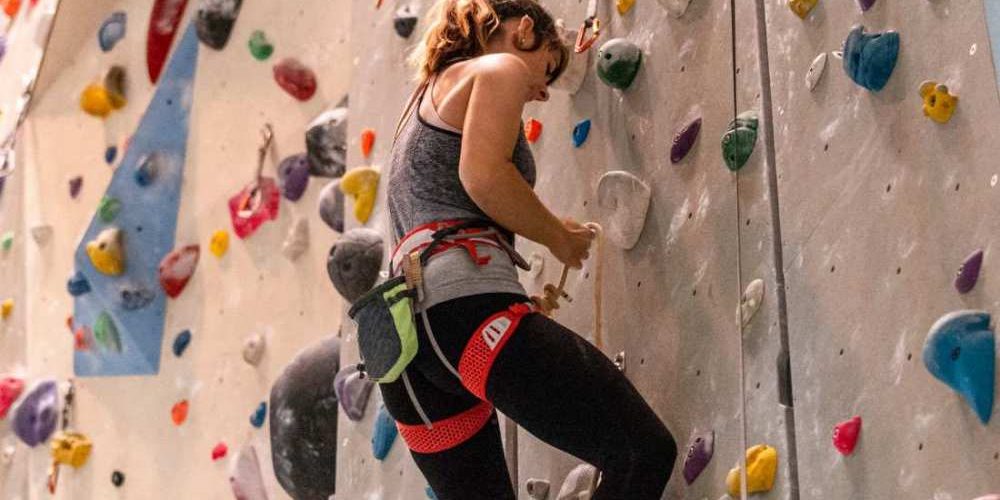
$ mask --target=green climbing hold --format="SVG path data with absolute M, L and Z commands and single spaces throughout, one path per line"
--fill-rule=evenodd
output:
M 265 33 L 261 30 L 257 30 L 252 33 L 248 43 L 250 51 L 254 58 L 260 61 L 263 61 L 269 58 L 273 53 L 274 47 L 267 38 Z
M 12 248 L 14 240 L 14 231 L 6 231 L 0 238 L 0 246 L 2 246 L 3 251 L 6 252 Z
M 96 320 L 93 326 L 93 331 L 94 337 L 98 344 L 106 349 L 118 352 L 122 351 L 120 336 L 117 328 L 111 316 L 106 312 L 102 312 Z
M 624 90 L 631 85 L 639 70 L 642 59 L 642 52 L 636 45 L 629 41 L 621 38 L 617 38 L 608 41 L 602 45 L 599 51 L 596 66 L 597 74 L 603 82 L 612 87 Z
M 738 115 L 734 121 L 730 123 L 729 129 L 722 139 L 722 146 L 723 156 L 727 166 L 732 171 L 738 171 L 744 166 L 754 150 L 758 132 L 758 116 L 756 112 L 751 110 Z
M 102 198 L 102 199 L 98 207 L 98 215 L 101 221 L 105 223 L 111 223 L 117 216 L 121 209 L 121 202 L 117 198 L 106 196 Z

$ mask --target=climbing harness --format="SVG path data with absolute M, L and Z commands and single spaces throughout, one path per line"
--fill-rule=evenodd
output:
M 574 49 L 577 54 L 587 51 L 600 37 L 601 27 L 601 23 L 599 18 L 597 18 L 597 0 L 589 0 L 587 12 L 587 16 L 579 28 Z

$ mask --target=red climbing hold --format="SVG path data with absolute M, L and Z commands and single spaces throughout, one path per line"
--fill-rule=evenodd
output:
M 198 263 L 200 252 L 198 245 L 190 245 L 169 253 L 161 262 L 159 266 L 159 280 L 164 291 L 170 298 L 175 298 L 181 294 L 194 272 Z
M 361 149 L 364 157 L 367 158 L 370 156 L 374 143 L 375 139 L 375 130 L 368 128 L 362 130 L 361 137 Z
M 316 91 L 317 87 L 317 82 L 316 77 L 313 71 L 294 58 L 287 58 L 276 65 L 273 69 L 274 77 L 279 86 L 292 96 L 301 101 L 307 101 L 312 98 Z
M 216 461 L 226 456 L 228 451 L 228 446 L 224 443 L 220 442 L 212 449 L 211 456 L 213 461 Z
M 531 118 L 525 125 L 525 134 L 527 139 L 529 143 L 535 143 L 539 138 L 542 132 L 543 127 L 541 122 L 535 119 Z
M 150 82 L 155 84 L 160 76 L 179 26 L 183 17 L 188 0 L 156 0 L 151 13 L 147 39 L 147 66 Z
M 229 199 L 228 205 L 230 210 L 231 220 L 234 231 L 239 238 L 244 239 L 254 233 L 264 222 L 277 219 L 279 211 L 281 194 L 274 179 L 269 177 L 262 177 L 259 183 L 252 183 Z
M 189 407 L 189 402 L 186 400 L 182 400 L 177 403 L 172 407 L 171 412 L 171 418 L 173 422 L 176 426 L 180 426 L 186 421 L 188 413 Z
M 833 438 L 833 443 L 836 448 L 841 454 L 846 456 L 852 454 L 856 446 L 861 430 L 862 424 L 862 420 L 860 416 L 856 416 L 851 419 L 836 425 L 834 429 Z
M 22 379 L 11 377 L 7 377 L 0 380 L 0 419 L 4 419 L 11 407 L 21 394 L 24 388 L 24 383 Z

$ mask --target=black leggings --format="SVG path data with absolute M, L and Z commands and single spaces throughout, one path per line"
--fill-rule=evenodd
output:
M 579 335 L 543 315 L 533 312 L 523 317 L 495 360 L 486 385 L 486 399 L 528 432 L 551 445 L 595 466 L 603 475 L 593 500 L 621 499 L 637 500 L 660 499 L 677 458 L 677 446 L 671 434 L 630 382 L 607 357 Z M 494 410 L 485 425 L 469 439 L 449 449 L 434 453 L 410 453 L 439 499 L 516 499 L 504 458 L 497 416 Z M 418 315 L 420 341 L 418 355 L 406 370 L 412 387 L 429 420 L 435 422 L 466 412 L 482 403 L 437 359 Z M 438 304 L 428 310 L 428 319 L 445 357 L 456 367 L 470 338 L 483 321 L 512 304 L 528 301 L 523 295 L 500 293 L 465 297 Z M 401 380 L 379 386 L 388 411 L 400 424 L 417 425 L 422 421 Z M 555 498 L 562 478 L 548 478 L 552 484 L 550 498 Z

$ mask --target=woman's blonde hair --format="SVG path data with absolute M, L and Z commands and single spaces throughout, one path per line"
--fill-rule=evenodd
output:
M 417 81 L 425 81 L 432 75 L 454 63 L 476 57 L 485 53 L 487 42 L 505 20 L 528 15 L 534 22 L 535 44 L 530 47 L 517 47 L 522 50 L 533 51 L 543 47 L 559 50 L 561 54 L 560 64 L 548 83 L 555 81 L 568 63 L 569 53 L 559 34 L 552 16 L 534 0 L 439 0 L 429 13 L 430 25 L 422 41 L 410 57 L 410 61 L 417 69 Z

